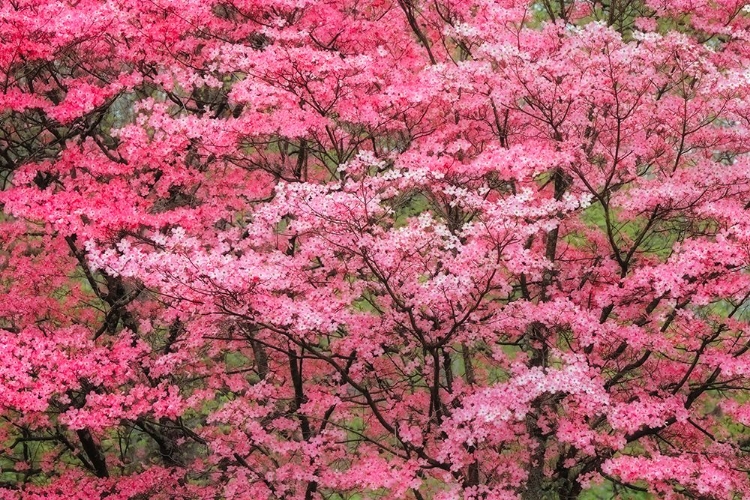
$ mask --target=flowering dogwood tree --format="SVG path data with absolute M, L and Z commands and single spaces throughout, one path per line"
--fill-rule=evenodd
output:
M 0 205 L 0 498 L 361 499 L 571 499 L 602 492 L 676 498 L 730 499 L 750 497 L 750 328 L 747 321 L 750 286 L 750 13 L 740 0 L 7 0 L 0 3 Z

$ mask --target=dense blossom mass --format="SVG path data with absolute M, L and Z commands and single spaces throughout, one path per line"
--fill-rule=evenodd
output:
M 0 499 L 414 499 L 673 498 L 730 499 L 750 497 L 750 8 L 737 0 L 5 0 L 0 9 Z

